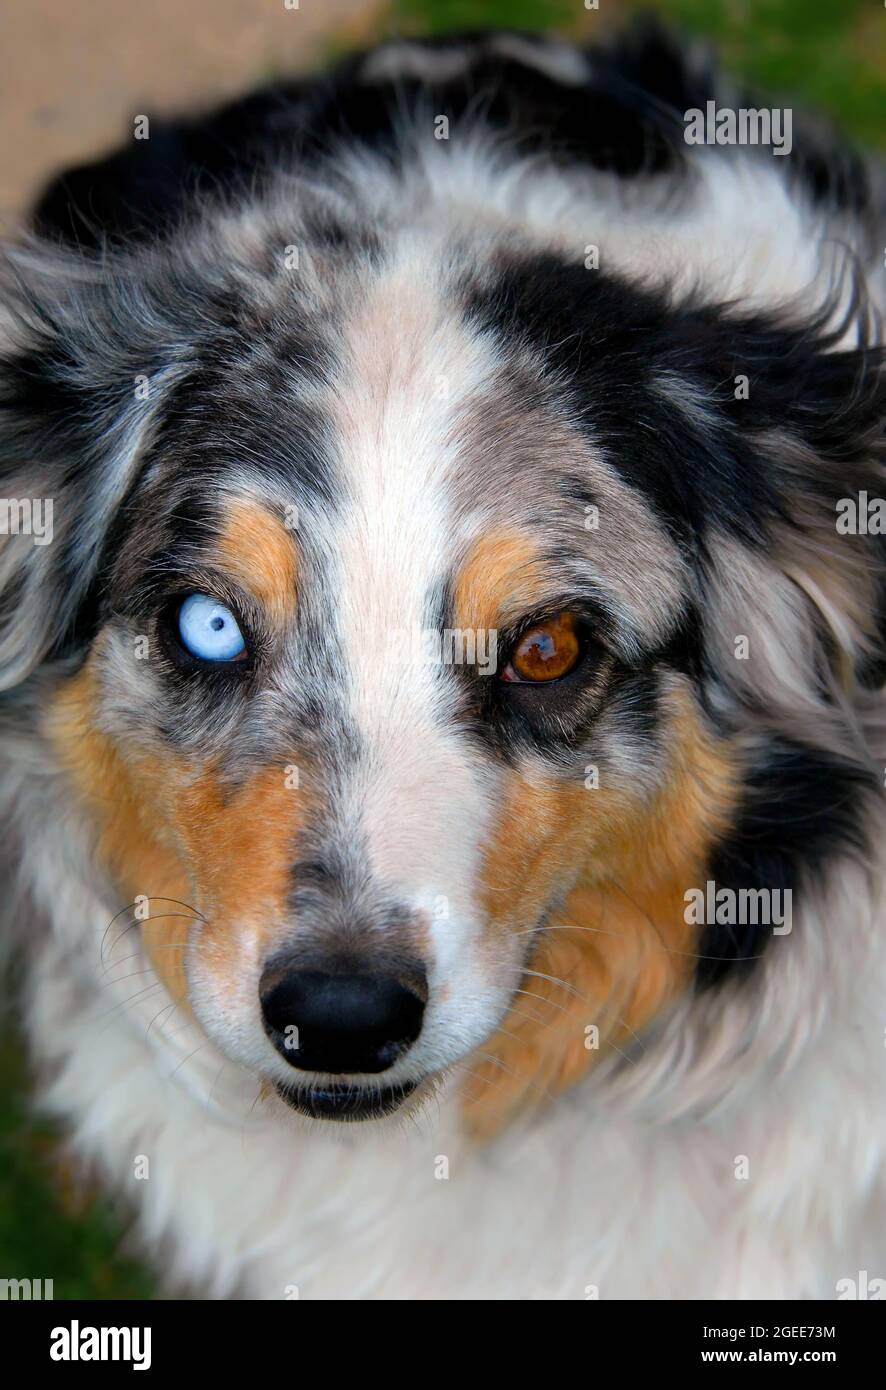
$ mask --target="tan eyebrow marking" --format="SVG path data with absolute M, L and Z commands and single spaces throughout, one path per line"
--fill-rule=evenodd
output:
M 482 537 L 474 544 L 460 573 L 455 590 L 455 611 L 458 626 L 465 629 L 494 628 L 515 621 L 538 602 L 544 592 L 544 575 L 542 561 L 531 539 L 519 530 L 496 532 Z
M 223 529 L 215 544 L 216 555 L 222 567 L 263 605 L 277 624 L 282 625 L 296 602 L 298 570 L 298 558 L 295 535 L 270 510 L 255 502 L 241 499 L 230 502 Z

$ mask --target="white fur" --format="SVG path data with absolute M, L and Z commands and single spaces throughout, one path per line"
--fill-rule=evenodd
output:
M 742 999 L 713 996 L 708 1009 L 683 1006 L 626 1061 L 617 1058 L 487 1150 L 473 1151 L 458 1131 L 455 1077 L 419 1119 L 341 1132 L 254 1107 L 255 1082 L 205 1045 L 189 1060 L 190 1036 L 165 1063 L 145 1039 L 146 1024 L 164 1004 L 158 995 L 110 1018 L 107 993 L 75 981 L 61 939 L 44 953 L 34 974 L 28 1018 L 32 1047 L 45 1077 L 44 1103 L 71 1127 L 79 1154 L 93 1158 L 137 1206 L 139 1233 L 157 1254 L 161 1274 L 217 1296 L 291 1297 L 294 1285 L 302 1298 L 585 1299 L 590 1285 L 604 1298 L 833 1298 L 840 1279 L 886 1274 L 886 1119 L 882 1005 L 886 972 L 879 913 L 859 870 L 847 867 L 833 900 L 797 914 L 792 935 L 773 942 L 765 986 Z M 734 1165 L 741 1154 L 749 1159 L 750 1177 L 737 1180 Z M 138 1155 L 149 1159 L 148 1180 L 134 1178 Z M 94 902 L 96 936 L 106 921 Z

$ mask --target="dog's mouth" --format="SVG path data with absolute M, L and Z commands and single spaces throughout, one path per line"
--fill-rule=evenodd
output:
M 417 1083 L 406 1082 L 395 1086 L 371 1089 L 346 1083 L 302 1086 L 284 1086 L 275 1082 L 275 1091 L 291 1108 L 308 1117 L 346 1122 L 354 1122 L 382 1118 L 395 1112 L 414 1091 Z

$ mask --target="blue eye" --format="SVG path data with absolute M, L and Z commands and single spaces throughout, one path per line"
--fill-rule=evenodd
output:
M 205 594 L 194 593 L 188 596 L 181 605 L 178 616 L 178 627 L 180 639 L 188 652 L 202 660 L 213 662 L 232 661 L 245 654 L 246 644 L 235 617 L 228 608 Z

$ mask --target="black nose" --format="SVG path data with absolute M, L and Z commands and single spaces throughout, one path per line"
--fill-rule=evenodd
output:
M 281 1055 L 293 1066 L 304 1070 L 334 1073 L 377 1073 L 386 1070 L 405 1052 L 420 1034 L 426 993 L 423 971 L 415 976 L 413 989 L 392 975 L 327 973 L 318 970 L 290 969 L 283 973 L 265 970 L 260 989 L 265 1029 Z

